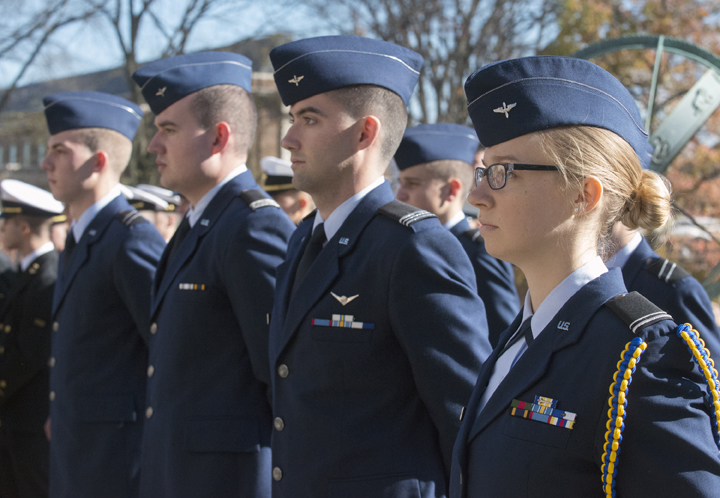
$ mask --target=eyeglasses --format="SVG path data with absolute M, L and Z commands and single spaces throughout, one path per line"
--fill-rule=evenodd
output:
M 490 188 L 494 190 L 502 189 L 506 185 L 507 179 L 514 170 L 549 171 L 556 171 L 559 169 L 555 166 L 511 163 L 495 163 L 486 168 L 482 167 L 475 168 L 475 184 L 477 188 L 484 177 L 487 177 Z

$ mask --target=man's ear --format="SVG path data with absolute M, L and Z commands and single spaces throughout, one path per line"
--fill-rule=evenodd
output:
M 109 163 L 109 157 L 106 151 L 100 150 L 95 153 L 94 158 L 93 172 L 100 173 L 107 167 Z
M 211 153 L 216 154 L 221 152 L 227 147 L 232 131 L 229 124 L 226 122 L 219 122 L 215 127 L 215 136 L 212 145 Z
M 362 118 L 361 125 L 362 126 L 358 146 L 358 150 L 362 150 L 367 148 L 378 140 L 382 126 L 380 120 L 373 115 Z
M 451 202 L 459 195 L 462 189 L 462 182 L 458 178 L 452 177 L 448 180 L 448 193 L 446 199 Z

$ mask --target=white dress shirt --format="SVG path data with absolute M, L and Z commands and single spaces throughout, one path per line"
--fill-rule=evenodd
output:
M 216 185 L 205 194 L 197 204 L 197 205 L 190 208 L 187 215 L 190 227 L 193 227 L 201 217 L 204 211 L 222 187 L 237 176 L 247 171 L 247 166 L 244 164 L 239 166 L 226 175 L 221 182 Z
M 459 223 L 466 217 L 464 212 L 460 211 L 446 222 L 443 226 L 447 229 L 449 230 L 451 229 Z
M 533 314 L 532 305 L 529 291 L 526 295 L 523 310 L 523 316 L 521 324 L 530 319 L 532 334 L 535 339 L 547 326 L 569 299 L 585 285 L 608 271 L 600 257 L 596 256 L 587 263 L 573 272 L 552 290 Z M 527 348 L 526 339 L 522 337 L 498 358 L 494 366 L 492 375 L 480 401 L 480 412 L 487 402 L 502 382 L 514 364 Z
M 73 220 L 71 230 L 74 236 L 75 242 L 79 242 L 87 226 L 93 221 L 97 214 L 119 195 L 121 195 L 121 189 L 119 185 L 115 185 L 107 194 L 97 201 L 87 209 L 82 214 L 77 220 Z

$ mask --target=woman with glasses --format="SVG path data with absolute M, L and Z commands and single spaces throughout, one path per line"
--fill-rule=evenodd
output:
M 487 147 L 482 166 L 476 170 L 476 185 L 468 200 L 479 209 L 478 217 L 488 253 L 521 268 L 530 286 L 521 313 L 501 337 L 497 347 L 484 365 L 465 411 L 454 450 L 450 485 L 451 497 L 495 497 L 687 496 L 720 496 L 720 464 L 717 418 L 720 411 L 718 378 L 704 345 L 690 326 L 677 327 L 670 316 L 636 293 L 627 294 L 620 270 L 607 270 L 602 259 L 612 226 L 618 219 L 631 228 L 653 229 L 662 226 L 670 216 L 670 192 L 667 183 L 656 173 L 641 169 L 641 160 L 650 150 L 635 101 L 619 81 L 599 67 L 585 60 L 556 57 L 531 57 L 494 63 L 475 72 L 465 84 L 469 113 L 482 144 Z

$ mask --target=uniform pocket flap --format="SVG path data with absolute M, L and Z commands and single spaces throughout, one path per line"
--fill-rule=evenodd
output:
M 125 395 L 99 395 L 97 396 L 83 396 L 78 399 L 77 410 L 77 418 L 82 422 L 133 422 L 137 421 L 137 413 L 133 396 Z
M 348 479 L 340 481 L 329 482 L 329 497 L 334 498 L 421 498 L 418 479 L 406 476 L 382 476 Z
M 254 419 L 246 418 L 229 420 L 208 420 L 190 421 L 187 427 L 185 437 L 185 450 L 192 452 L 255 452 L 260 450 L 258 422 Z

